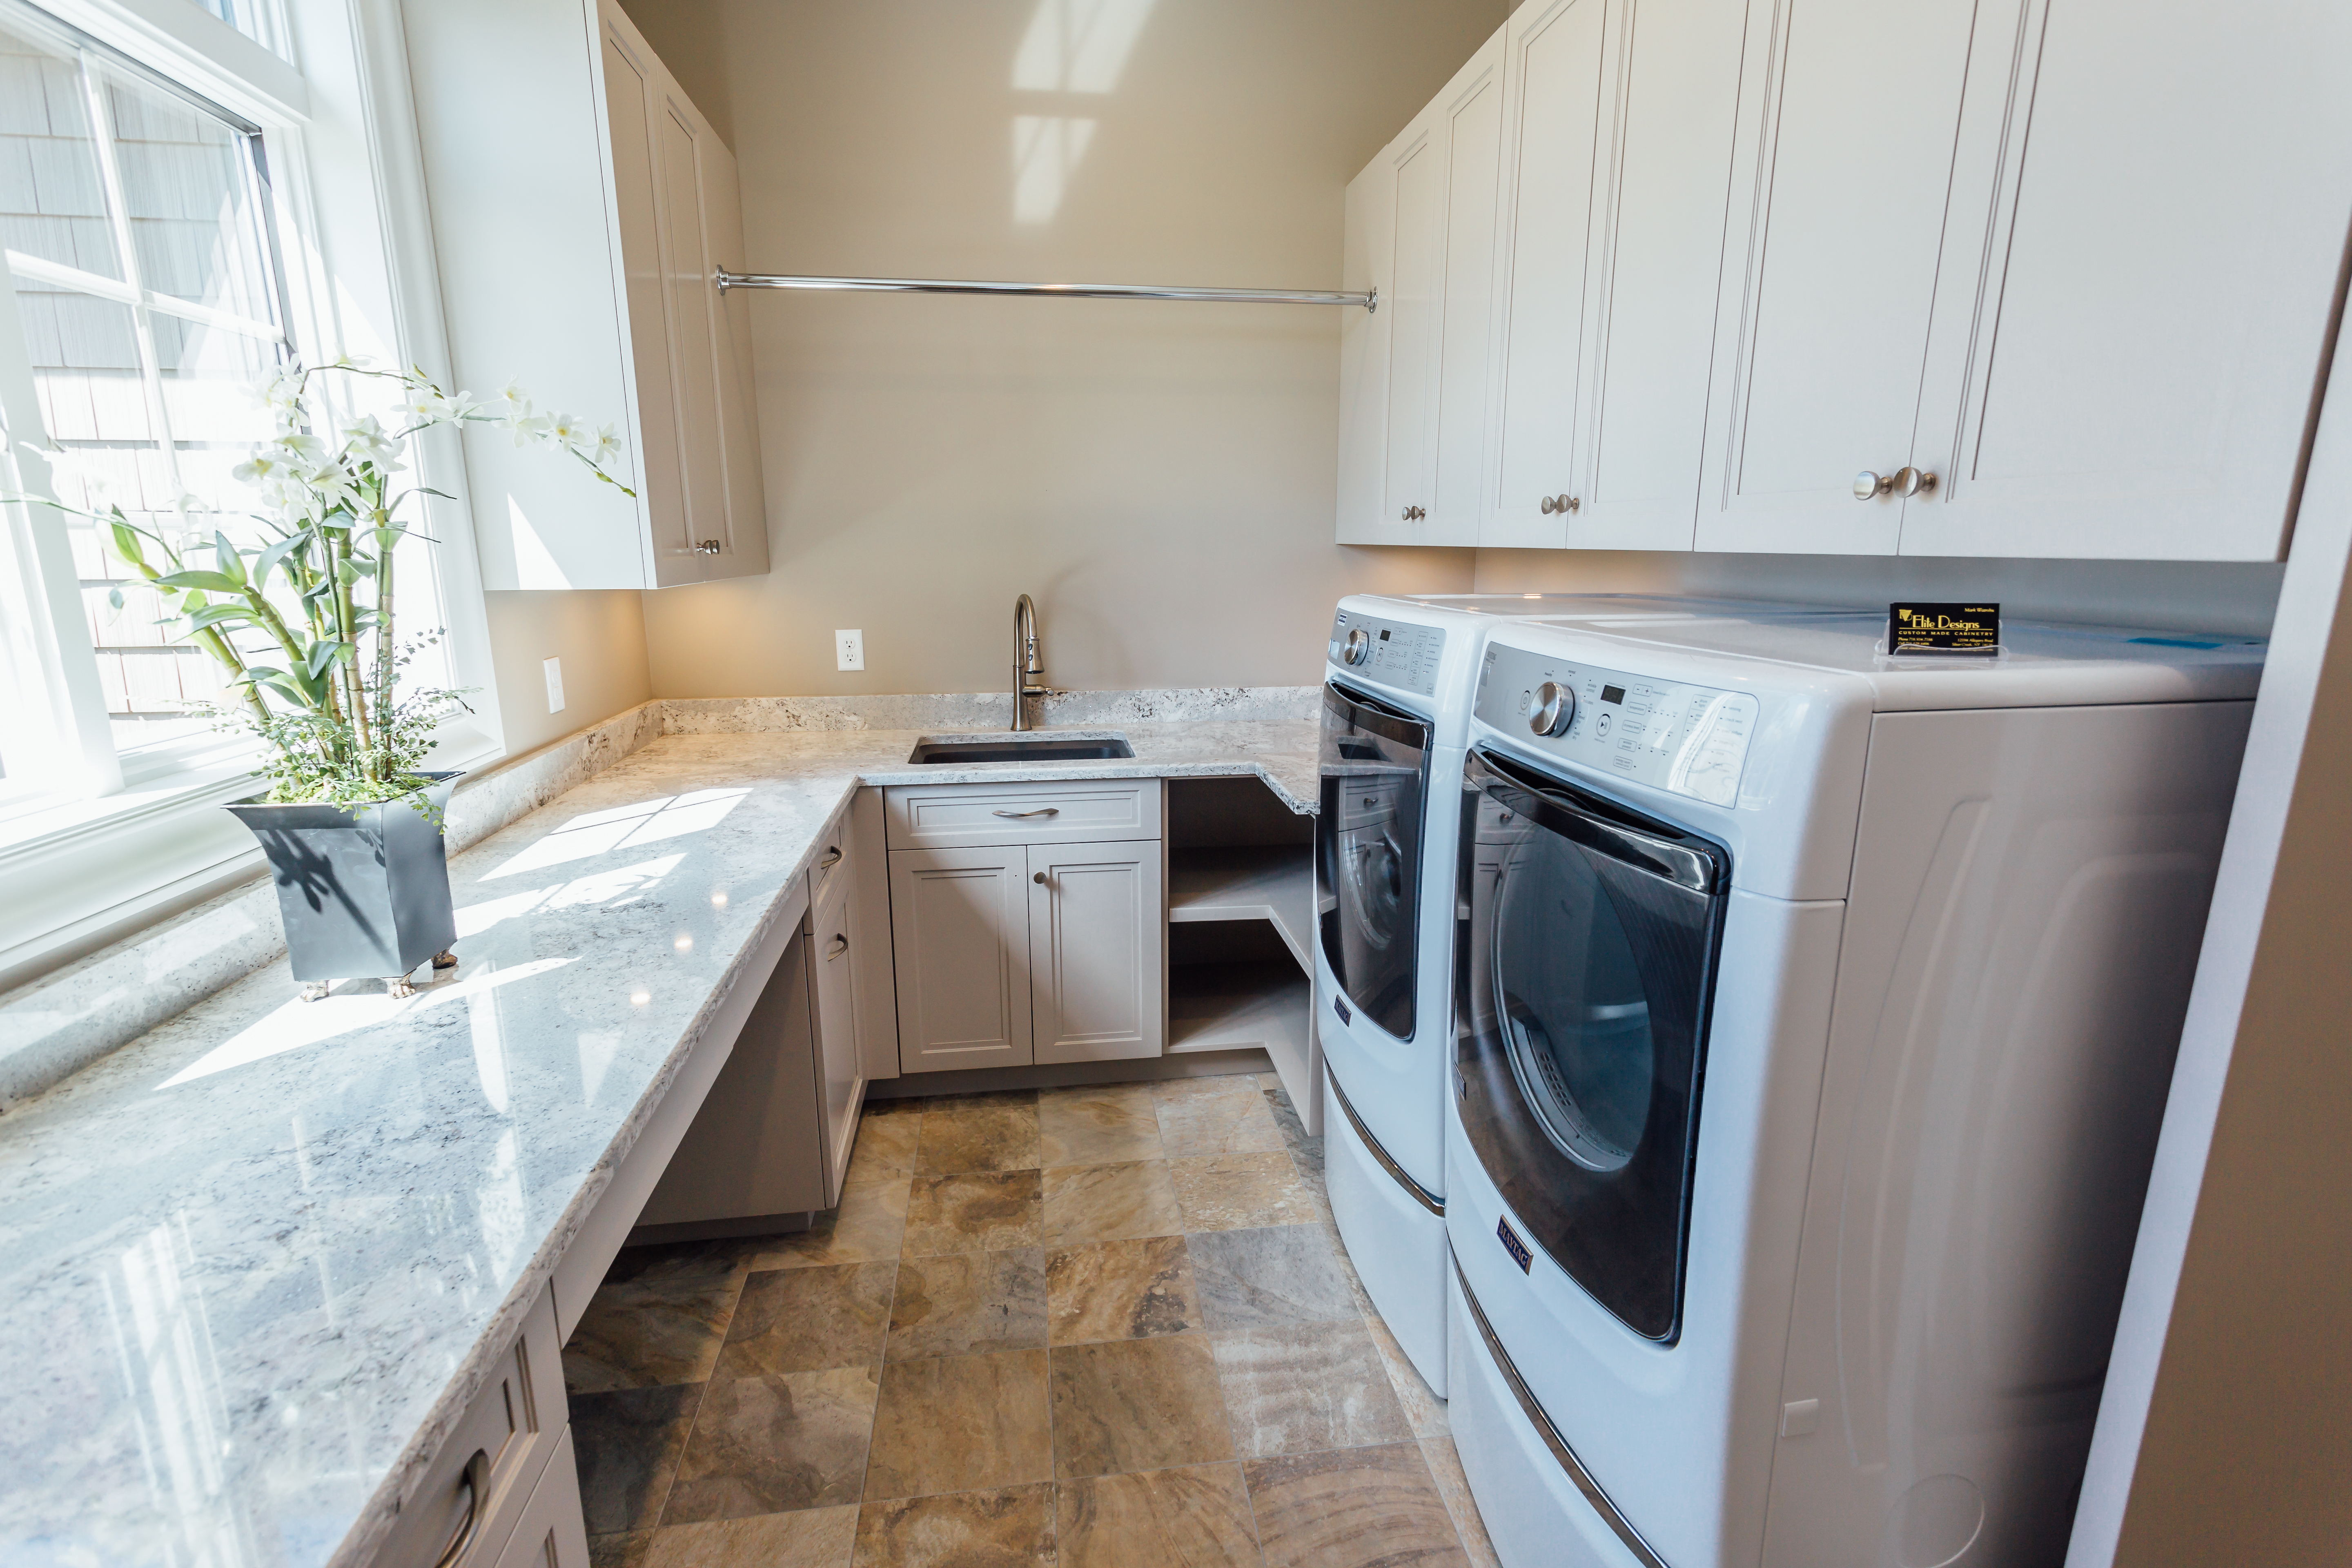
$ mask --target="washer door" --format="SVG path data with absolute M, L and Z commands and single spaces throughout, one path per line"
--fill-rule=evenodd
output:
M 1317 859 L 1320 942 L 1333 974 L 1354 1010 L 1400 1040 L 1413 1037 L 1418 898 L 1430 728 L 1425 721 L 1335 684 L 1327 685 L 1320 746 L 1320 785 Z
M 1722 847 L 1488 753 L 1475 752 L 1465 763 L 1465 787 L 1479 793 L 1478 810 L 1465 810 L 1463 876 L 1471 961 L 1460 969 L 1460 1112 L 1472 1146 L 1533 1241 L 1634 1333 L 1668 1342 L 1677 1335 L 1706 1026 L 1730 869 Z

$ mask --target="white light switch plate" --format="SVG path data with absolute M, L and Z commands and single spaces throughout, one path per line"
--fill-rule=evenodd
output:
M 860 670 L 864 668 L 862 629 L 842 629 L 835 632 L 838 670 Z
M 542 661 L 548 704 L 548 710 L 551 714 L 563 710 L 565 702 L 560 658 L 550 658 Z

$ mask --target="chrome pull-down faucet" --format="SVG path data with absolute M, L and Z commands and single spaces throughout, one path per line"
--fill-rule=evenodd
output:
M 1014 615 L 1016 641 L 1015 677 L 1013 686 L 1013 710 L 1011 728 L 1016 731 L 1028 730 L 1025 703 L 1028 697 L 1051 695 L 1054 689 L 1044 681 L 1034 605 L 1030 595 L 1024 592 L 1017 599 Z

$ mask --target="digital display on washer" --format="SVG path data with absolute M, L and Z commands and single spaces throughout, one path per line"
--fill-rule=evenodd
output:
M 1550 752 L 1613 774 L 1719 806 L 1733 806 L 1760 706 L 1752 694 L 1658 679 L 1496 643 L 1488 647 L 1482 663 L 1475 712 L 1489 724 Z M 1549 681 L 1564 688 L 1576 698 L 1573 716 L 1563 733 L 1548 737 L 1530 731 L 1538 689 Z
M 1433 696 L 1446 635 L 1443 627 L 1391 621 L 1343 609 L 1336 615 L 1328 653 L 1331 664 L 1364 680 L 1426 696 Z

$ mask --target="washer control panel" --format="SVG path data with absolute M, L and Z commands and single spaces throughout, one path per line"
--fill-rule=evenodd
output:
M 1426 696 L 1434 696 L 1446 633 L 1442 627 L 1391 621 L 1343 609 L 1336 615 L 1328 653 L 1331 664 L 1378 683 Z
M 1547 752 L 1586 766 L 1718 806 L 1732 807 L 1760 707 L 1752 694 L 1667 681 L 1496 644 L 1486 648 L 1474 709 L 1478 718 Z M 1570 694 L 1574 700 L 1564 728 L 1547 734 L 1546 722 L 1557 723 Z M 1558 689 L 1538 697 L 1548 683 Z

